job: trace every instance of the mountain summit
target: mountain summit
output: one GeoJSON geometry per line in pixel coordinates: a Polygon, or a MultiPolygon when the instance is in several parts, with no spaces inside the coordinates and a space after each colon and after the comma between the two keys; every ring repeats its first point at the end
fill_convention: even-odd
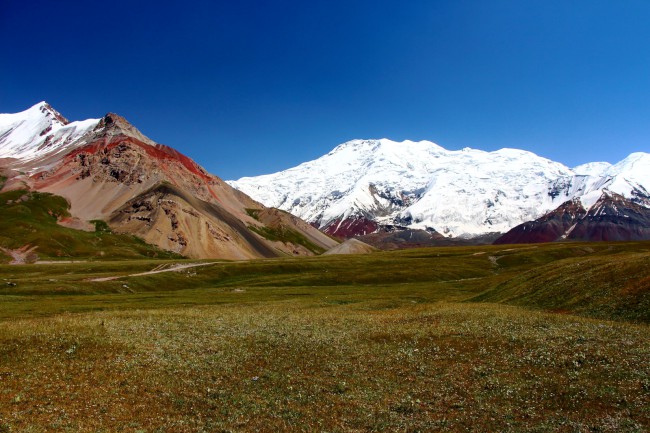
{"type": "Polygon", "coordinates": [[[3,189],[31,189],[61,195],[69,202],[71,215],[81,221],[106,220],[115,232],[135,234],[156,246],[192,257],[214,257],[232,259],[243,259],[291,254],[314,254],[333,247],[337,243],[312,227],[284,213],[267,223],[259,217],[270,210],[208,172],[188,157],[169,147],[155,142],[145,136],[120,115],[110,113],[102,118],[70,123],[47,104],[42,102],[21,113],[0,115],[0,168],[6,179],[3,189]]]}
{"type": "Polygon", "coordinates": [[[606,189],[642,206],[650,207],[650,154],[637,152],[615,165],[604,163],[585,164],[573,170],[564,165],[523,150],[505,149],[489,152],[468,148],[456,151],[447,150],[429,141],[411,141],[397,142],[386,139],[375,140],[353,140],[342,144],[320,158],[278,173],[240,179],[229,183],[264,204],[286,210],[308,221],[330,234],[346,237],[371,233],[388,226],[435,231],[450,237],[470,238],[493,233],[503,233],[524,222],[537,219],[566,202],[575,199],[585,201],[587,207],[598,199],[606,189]]]}
{"type": "Polygon", "coordinates": [[[80,122],[70,122],[46,102],[41,102],[22,112],[13,114],[0,114],[0,158],[10,158],[25,161],[64,151],[77,143],[80,138],[96,127],[100,119],[91,119],[80,122]]]}

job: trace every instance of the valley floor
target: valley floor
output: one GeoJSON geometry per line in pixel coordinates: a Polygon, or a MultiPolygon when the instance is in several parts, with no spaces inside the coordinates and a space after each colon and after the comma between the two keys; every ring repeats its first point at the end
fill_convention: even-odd
{"type": "Polygon", "coordinates": [[[649,275],[650,243],[606,244],[599,243],[505,247],[435,248],[358,256],[237,262],[208,262],[203,266],[156,274],[129,276],[183,261],[140,261],[71,263],[0,267],[0,432],[60,432],[383,431],[641,432],[650,429],[650,388],[649,275]],[[111,281],[91,281],[103,277],[124,275],[111,281]]]}

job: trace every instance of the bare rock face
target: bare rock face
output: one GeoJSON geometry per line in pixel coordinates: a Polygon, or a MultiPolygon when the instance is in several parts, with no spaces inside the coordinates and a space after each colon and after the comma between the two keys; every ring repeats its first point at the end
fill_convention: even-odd
{"type": "Polygon", "coordinates": [[[640,205],[620,195],[606,191],[596,202],[587,209],[583,205],[579,199],[568,201],[539,219],[518,225],[496,240],[494,244],[535,243],[567,240],[594,241],[617,241],[646,240],[650,239],[650,209],[640,205]]]}
{"type": "Polygon", "coordinates": [[[567,238],[575,240],[611,241],[646,240],[650,239],[650,209],[639,205],[628,199],[618,194],[606,194],[595,205],[590,208],[586,216],[580,220],[567,236],[567,238]]]}
{"type": "MultiPolygon", "coordinates": [[[[234,189],[217,177],[209,173],[188,157],[167,146],[157,143],[145,136],[121,116],[110,113],[99,120],[81,122],[75,133],[66,132],[66,141],[57,141],[56,151],[41,152],[24,144],[17,144],[22,153],[8,153],[29,157],[0,160],[0,165],[9,173],[5,188],[26,188],[53,193],[65,197],[70,203],[72,216],[83,221],[99,219],[106,220],[114,231],[134,234],[159,247],[196,258],[209,258],[246,259],[260,257],[271,257],[286,254],[313,254],[314,252],[288,242],[279,242],[264,238],[265,231],[255,227],[265,227],[265,223],[250,217],[250,208],[262,213],[266,208],[243,193],[234,189]]],[[[319,249],[325,250],[338,243],[302,221],[294,217],[285,219],[283,223],[317,245],[319,249]]],[[[35,125],[53,125],[53,121],[40,119],[37,111],[30,109],[29,114],[35,125]]],[[[54,110],[50,108],[42,112],[50,118],[54,110]]],[[[68,128],[76,127],[74,122],[68,128]]]]}
{"type": "Polygon", "coordinates": [[[562,239],[573,226],[580,220],[586,216],[587,212],[578,199],[565,202],[561,206],[538,219],[533,221],[526,222],[515,227],[496,240],[494,244],[536,243],[551,242],[562,239]]]}
{"type": "Polygon", "coordinates": [[[354,216],[341,219],[342,218],[336,219],[330,222],[322,228],[324,232],[333,236],[346,239],[355,236],[364,235],[378,231],[380,227],[377,222],[364,216],[354,216]]]}

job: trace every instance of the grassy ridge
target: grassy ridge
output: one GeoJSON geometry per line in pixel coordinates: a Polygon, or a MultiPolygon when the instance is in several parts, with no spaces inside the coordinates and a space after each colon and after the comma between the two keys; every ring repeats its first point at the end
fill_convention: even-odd
{"type": "MultiPolygon", "coordinates": [[[[270,225],[260,226],[249,225],[248,229],[254,232],[268,240],[275,242],[291,243],[302,246],[316,255],[321,254],[326,251],[323,247],[318,246],[309,240],[302,234],[278,220],[270,225]]],[[[262,211],[258,209],[246,208],[246,213],[256,220],[260,221],[260,215],[262,211]]],[[[290,217],[287,212],[275,209],[275,210],[290,217]]]]}
{"type": "Polygon", "coordinates": [[[629,253],[602,256],[571,258],[561,260],[530,269],[517,275],[472,299],[475,302],[496,302],[561,312],[575,313],[601,318],[631,320],[650,322],[650,253],[629,253]]]}
{"type": "Polygon", "coordinates": [[[325,249],[311,242],[303,235],[299,233],[299,232],[288,227],[281,226],[276,228],[268,227],[261,227],[250,225],[248,228],[266,239],[272,241],[277,241],[285,243],[291,243],[301,245],[314,254],[319,254],[324,253],[325,249]]]}

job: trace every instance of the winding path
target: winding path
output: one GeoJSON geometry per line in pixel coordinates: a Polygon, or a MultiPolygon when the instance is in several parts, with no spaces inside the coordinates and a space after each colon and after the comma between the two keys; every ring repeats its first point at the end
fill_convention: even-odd
{"type": "Polygon", "coordinates": [[[203,266],[212,265],[216,262],[211,262],[209,263],[199,263],[179,264],[173,265],[170,267],[164,267],[167,265],[161,265],[157,267],[150,271],[132,274],[115,276],[103,277],[90,279],[87,281],[97,282],[106,281],[110,281],[126,277],[133,277],[149,275],[167,272],[171,272],[178,271],[185,269],[203,266]]]}

